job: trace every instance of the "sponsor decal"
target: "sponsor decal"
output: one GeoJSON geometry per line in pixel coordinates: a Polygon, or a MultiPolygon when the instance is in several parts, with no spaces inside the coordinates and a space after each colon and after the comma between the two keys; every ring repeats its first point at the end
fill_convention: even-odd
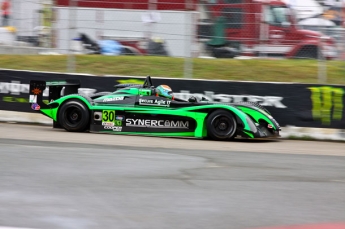
{"type": "Polygon", "coordinates": [[[11,81],[11,83],[7,82],[0,82],[0,93],[3,94],[19,95],[22,93],[29,93],[29,88],[30,88],[29,84],[21,84],[21,82],[19,81],[11,81]]]}
{"type": "MultiPolygon", "coordinates": [[[[30,91],[30,86],[31,85],[22,83],[19,81],[12,80],[11,82],[0,82],[0,98],[2,102],[17,103],[37,103],[37,95],[43,94],[41,95],[46,98],[49,96],[49,88],[47,87],[42,91],[42,90],[38,88],[34,88],[34,89],[30,91]],[[21,94],[29,94],[29,96],[24,96],[21,94]],[[1,94],[5,94],[2,97],[1,94]]],[[[92,94],[96,92],[96,88],[91,90],[87,88],[80,88],[79,87],[78,92],[82,94],[88,95],[92,94]]],[[[50,102],[46,99],[42,99],[44,103],[48,104],[50,102]]],[[[37,105],[35,109],[40,109],[37,105]]],[[[62,92],[63,94],[64,89],[63,87],[62,92]]]]}
{"type": "Polygon", "coordinates": [[[331,125],[332,120],[339,121],[343,119],[344,104],[343,97],[344,99],[345,92],[343,88],[339,88],[327,86],[321,87],[311,87],[307,88],[311,91],[312,113],[313,119],[320,120],[323,125],[331,125]]]}
{"type": "Polygon", "coordinates": [[[139,105],[152,106],[156,106],[169,107],[171,102],[172,101],[169,101],[161,99],[141,99],[140,97],[139,101],[139,105]]]}
{"type": "Polygon", "coordinates": [[[216,94],[212,91],[205,91],[204,94],[198,93],[190,93],[190,91],[186,90],[181,90],[180,93],[174,93],[175,97],[178,98],[186,100],[192,96],[194,96],[200,99],[203,97],[209,101],[212,102],[233,103],[242,102],[254,102],[258,103],[263,106],[269,106],[279,108],[287,108],[287,106],[283,104],[283,97],[273,96],[268,96],[246,95],[242,95],[220,94],[216,94]]]}
{"type": "Polygon", "coordinates": [[[189,121],[168,120],[160,120],[140,119],[126,119],[126,126],[133,127],[142,127],[161,128],[183,128],[188,129],[189,127],[189,121]]]}
{"type": "MultiPolygon", "coordinates": [[[[30,85],[28,84],[22,84],[21,81],[12,81],[10,82],[0,82],[0,94],[8,94],[15,95],[28,94],[30,89],[30,85]]],[[[84,88],[79,88],[78,91],[78,93],[84,94],[88,96],[93,94],[97,91],[96,89],[84,88]]],[[[46,87],[44,91],[43,92],[43,96],[48,97],[49,95],[49,89],[50,88],[46,87]]],[[[33,90],[37,89],[41,91],[40,89],[36,88],[33,90]]],[[[31,92],[36,95],[32,90],[31,92]]],[[[47,82],[47,86],[50,85],[47,82]]],[[[65,89],[61,90],[64,91],[64,90],[65,89]]]]}
{"type": "Polygon", "coordinates": [[[40,88],[35,88],[31,91],[34,95],[38,95],[42,93],[42,90],[38,89],[40,88]]]}
{"type": "Polygon", "coordinates": [[[152,94],[152,90],[150,89],[139,89],[139,93],[140,97],[144,96],[148,96],[152,94]]]}
{"type": "Polygon", "coordinates": [[[67,83],[67,81],[49,81],[51,82],[46,82],[46,85],[49,86],[58,85],[62,85],[67,83]]]}
{"type": "MultiPolygon", "coordinates": [[[[3,96],[2,101],[4,102],[8,102],[23,103],[31,103],[29,99],[29,98],[18,97],[10,96],[3,96]]],[[[49,101],[47,100],[43,100],[44,103],[49,103],[49,101]]]]}
{"type": "Polygon", "coordinates": [[[115,116],[115,119],[118,120],[123,121],[124,120],[124,116],[120,115],[115,116]]]}
{"type": "Polygon", "coordinates": [[[104,126],[104,129],[112,129],[113,131],[120,132],[122,131],[122,127],[118,126],[104,126]]]}
{"type": "Polygon", "coordinates": [[[33,103],[31,106],[32,109],[35,110],[40,110],[40,106],[36,103],[33,103]]]}
{"type": "Polygon", "coordinates": [[[121,84],[140,84],[140,85],[144,84],[145,81],[144,80],[136,79],[123,79],[121,80],[117,80],[117,82],[119,82],[121,84]]]}
{"type": "Polygon", "coordinates": [[[30,95],[29,98],[29,103],[37,103],[37,95],[30,95]]]}
{"type": "Polygon", "coordinates": [[[120,101],[125,99],[124,98],[122,95],[122,97],[118,97],[108,98],[103,99],[103,102],[120,101]]]}
{"type": "Polygon", "coordinates": [[[110,129],[107,127],[120,127],[122,126],[122,122],[123,118],[123,116],[115,116],[115,111],[113,110],[103,110],[102,113],[102,127],[103,125],[105,129],[110,129]],[[122,119],[122,120],[117,120],[116,117],[120,119],[122,119]]]}
{"type": "Polygon", "coordinates": [[[103,110],[102,113],[102,122],[110,122],[114,123],[115,115],[115,111],[113,110],[103,110]]]}
{"type": "MultiPolygon", "coordinates": [[[[5,102],[9,102],[24,103],[31,103],[29,99],[27,98],[20,97],[8,96],[3,96],[2,101],[5,102]]],[[[49,101],[47,100],[43,100],[44,103],[49,103],[49,101]]]]}
{"type": "Polygon", "coordinates": [[[102,122],[102,126],[114,126],[114,122],[102,122]]]}
{"type": "Polygon", "coordinates": [[[115,126],[122,126],[122,121],[118,120],[115,120],[114,123],[115,126]]]}

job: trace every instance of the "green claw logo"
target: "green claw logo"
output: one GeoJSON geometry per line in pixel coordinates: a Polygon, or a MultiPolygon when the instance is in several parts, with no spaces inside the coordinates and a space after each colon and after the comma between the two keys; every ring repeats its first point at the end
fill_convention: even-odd
{"type": "Polygon", "coordinates": [[[117,82],[119,82],[121,84],[143,84],[144,82],[144,80],[136,79],[123,79],[121,80],[117,80],[117,82]]]}
{"type": "Polygon", "coordinates": [[[334,120],[338,121],[342,120],[344,108],[343,99],[345,93],[343,88],[336,88],[328,86],[321,87],[311,87],[307,88],[311,91],[312,110],[313,120],[321,120],[322,125],[330,125],[333,119],[334,120]]]}

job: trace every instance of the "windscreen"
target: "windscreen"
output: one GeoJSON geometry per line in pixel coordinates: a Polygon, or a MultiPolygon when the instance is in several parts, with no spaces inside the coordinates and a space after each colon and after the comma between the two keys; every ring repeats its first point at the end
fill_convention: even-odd
{"type": "Polygon", "coordinates": [[[264,12],[265,21],[270,24],[273,25],[280,26],[286,24],[291,24],[290,18],[291,14],[291,9],[281,6],[270,6],[264,12]]]}

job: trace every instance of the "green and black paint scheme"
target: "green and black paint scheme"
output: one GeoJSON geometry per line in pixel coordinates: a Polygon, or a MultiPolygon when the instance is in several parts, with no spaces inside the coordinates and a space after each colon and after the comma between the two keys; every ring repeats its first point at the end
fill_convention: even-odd
{"type": "Polygon", "coordinates": [[[150,76],[148,76],[143,85],[133,84],[125,84],[115,85],[116,89],[114,92],[102,92],[87,96],[78,93],[80,81],[70,80],[50,82],[40,81],[30,81],[30,101],[32,109],[36,110],[53,119],[53,126],[63,128],[68,131],[79,132],[85,131],[118,134],[128,134],[162,136],[209,138],[216,140],[230,140],[238,136],[249,138],[257,138],[278,137],[281,129],[277,122],[266,109],[258,104],[246,102],[229,104],[210,102],[204,99],[199,100],[194,97],[189,98],[188,101],[176,98],[172,100],[167,98],[157,97],[150,76]],[[47,86],[49,90],[49,104],[44,103],[42,95],[47,86]]]}

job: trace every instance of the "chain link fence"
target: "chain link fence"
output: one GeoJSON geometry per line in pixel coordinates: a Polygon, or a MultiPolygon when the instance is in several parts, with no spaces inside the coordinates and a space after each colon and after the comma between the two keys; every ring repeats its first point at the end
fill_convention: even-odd
{"type": "MultiPolygon", "coordinates": [[[[1,0],[2,17],[4,17],[4,6],[5,2],[9,2],[9,9],[6,10],[8,15],[8,25],[4,25],[2,24],[0,36],[0,45],[9,45],[17,47],[32,47],[53,48],[53,38],[52,29],[54,20],[53,16],[54,2],[51,0],[1,0]]],[[[1,49],[2,53],[5,50],[1,49]]]]}
{"type": "Polygon", "coordinates": [[[2,27],[2,38],[1,53],[14,52],[15,48],[7,49],[3,46],[10,45],[17,47],[20,53],[33,52],[26,47],[39,48],[37,52],[51,52],[69,55],[67,66],[68,71],[73,72],[75,64],[74,54],[115,55],[155,55],[179,57],[185,58],[184,72],[187,79],[193,76],[193,58],[273,58],[318,59],[318,76],[321,82],[325,82],[327,78],[327,67],[342,67],[339,63],[331,60],[345,60],[345,32],[344,23],[345,7],[339,0],[329,6],[328,1],[306,0],[279,0],[265,1],[243,0],[95,0],[11,0],[11,6],[10,27],[2,27]]]}

